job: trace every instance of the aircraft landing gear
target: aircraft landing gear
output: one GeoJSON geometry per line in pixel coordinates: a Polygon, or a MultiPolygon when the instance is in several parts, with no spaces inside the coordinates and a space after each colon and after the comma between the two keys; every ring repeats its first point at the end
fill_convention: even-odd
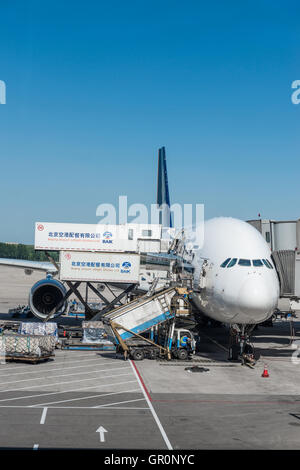
{"type": "Polygon", "coordinates": [[[236,324],[231,326],[230,331],[229,351],[229,355],[228,359],[231,361],[241,361],[243,365],[247,365],[251,367],[255,366],[256,360],[254,354],[254,350],[250,342],[250,337],[255,325],[238,325],[236,324]]]}

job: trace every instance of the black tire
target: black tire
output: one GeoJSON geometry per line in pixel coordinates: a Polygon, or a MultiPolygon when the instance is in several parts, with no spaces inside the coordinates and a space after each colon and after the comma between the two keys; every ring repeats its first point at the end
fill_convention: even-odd
{"type": "Polygon", "coordinates": [[[186,349],[179,349],[177,352],[177,356],[179,360],[186,360],[188,357],[188,353],[186,349]]]}
{"type": "Polygon", "coordinates": [[[153,360],[157,358],[157,351],[151,350],[150,349],[149,355],[149,359],[153,360]]]}
{"type": "Polygon", "coordinates": [[[178,358],[178,351],[177,350],[173,350],[172,353],[174,358],[178,358]]]}
{"type": "Polygon", "coordinates": [[[135,349],[131,354],[132,359],[138,361],[139,361],[143,360],[145,356],[143,350],[139,349],[135,349]]]}

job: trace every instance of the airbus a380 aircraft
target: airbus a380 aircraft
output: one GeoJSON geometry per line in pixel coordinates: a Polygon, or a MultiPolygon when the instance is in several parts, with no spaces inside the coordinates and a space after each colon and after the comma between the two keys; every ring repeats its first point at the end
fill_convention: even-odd
{"type": "Polygon", "coordinates": [[[204,225],[204,245],[195,255],[193,262],[194,268],[194,288],[193,299],[197,306],[208,316],[223,323],[247,325],[261,323],[270,317],[276,308],[279,296],[279,283],[277,273],[271,260],[271,253],[268,245],[259,232],[252,225],[237,219],[220,217],[206,221],[204,225]]]}
{"type": "MultiPolygon", "coordinates": [[[[264,321],[272,315],[277,305],[279,294],[279,282],[276,270],[271,260],[271,253],[268,245],[260,233],[251,225],[243,221],[232,218],[219,217],[204,222],[204,243],[202,247],[194,252],[194,257],[191,265],[193,269],[193,289],[192,298],[195,306],[199,309],[199,313],[223,323],[230,325],[237,341],[240,345],[240,352],[243,353],[246,341],[255,325],[264,321]]],[[[171,215],[166,209],[170,206],[165,155],[164,147],[159,153],[158,196],[157,203],[164,206],[161,215],[161,223],[167,227],[172,225],[171,215]]],[[[31,261],[0,259],[0,264],[40,270],[48,272],[56,272],[52,264],[31,261]]],[[[52,279],[53,283],[40,281],[44,290],[47,285],[51,286],[50,292],[44,292],[44,298],[48,299],[53,309],[53,298],[49,300],[60,281],[52,279]]],[[[43,317],[34,307],[30,305],[32,312],[39,318],[43,317]]],[[[31,303],[34,296],[30,295],[31,303]]]]}
{"type": "MultiPolygon", "coordinates": [[[[204,243],[199,249],[194,251],[193,263],[193,292],[191,296],[200,313],[208,317],[231,326],[232,334],[240,345],[242,353],[248,339],[255,325],[266,320],[273,314],[278,302],[280,291],[278,275],[271,258],[271,252],[267,243],[258,230],[248,223],[241,220],[227,217],[217,217],[204,222],[204,243]]],[[[165,151],[163,147],[159,152],[158,183],[158,204],[163,206],[163,212],[161,217],[163,225],[172,225],[172,220],[168,209],[170,197],[169,199],[165,151]]],[[[187,234],[186,246],[190,241],[187,234]]]]}

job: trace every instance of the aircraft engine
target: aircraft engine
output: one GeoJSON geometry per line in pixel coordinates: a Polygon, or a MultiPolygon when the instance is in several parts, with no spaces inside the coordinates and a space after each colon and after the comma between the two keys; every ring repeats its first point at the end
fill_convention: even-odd
{"type": "MultiPolygon", "coordinates": [[[[31,311],[35,316],[41,320],[45,320],[49,314],[62,300],[66,293],[66,290],[64,286],[60,281],[54,279],[48,278],[39,281],[32,286],[29,296],[29,306],[31,311]]],[[[66,313],[69,307],[67,301],[65,301],[62,306],[56,314],[51,316],[50,318],[56,317],[64,313],[66,313]]]]}

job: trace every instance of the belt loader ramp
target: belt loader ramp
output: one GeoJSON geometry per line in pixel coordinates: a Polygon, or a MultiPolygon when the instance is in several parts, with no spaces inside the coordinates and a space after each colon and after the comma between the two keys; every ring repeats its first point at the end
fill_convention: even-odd
{"type": "Polygon", "coordinates": [[[195,341],[193,336],[190,331],[175,328],[176,311],[171,309],[171,302],[173,297],[178,293],[182,294],[183,288],[171,287],[151,296],[145,295],[104,315],[102,320],[109,339],[116,345],[117,352],[123,352],[126,360],[129,355],[134,359],[141,360],[147,354],[151,359],[158,356],[163,356],[170,360],[172,355],[181,359],[186,359],[188,352],[195,352],[195,341]],[[186,334],[187,341],[180,344],[180,335],[186,334]],[[146,332],[152,332],[151,339],[141,336],[146,332]],[[164,329],[164,334],[160,335],[159,326],[166,325],[164,329]]]}

